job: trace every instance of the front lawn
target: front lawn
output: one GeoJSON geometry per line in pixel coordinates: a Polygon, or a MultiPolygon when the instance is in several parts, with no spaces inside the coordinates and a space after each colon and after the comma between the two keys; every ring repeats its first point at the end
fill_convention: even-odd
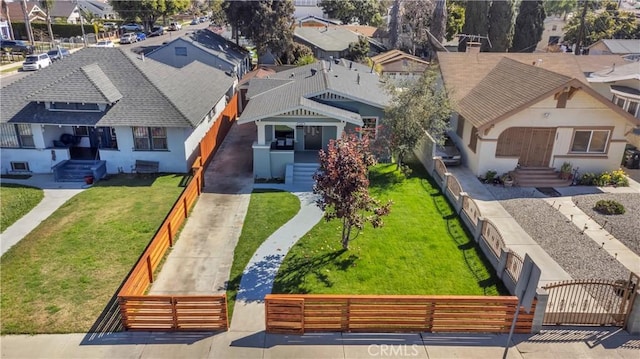
{"type": "Polygon", "coordinates": [[[228,309],[230,321],[232,316],[236,298],[243,272],[254,253],[269,236],[299,212],[300,202],[296,196],[287,192],[259,189],[252,193],[241,235],[235,248],[234,257],[227,288],[228,309]]]}
{"type": "Polygon", "coordinates": [[[295,245],[287,256],[276,277],[273,293],[371,294],[474,295],[499,295],[505,292],[490,266],[483,258],[480,250],[474,241],[465,231],[461,222],[437,186],[428,179],[423,167],[413,158],[410,164],[414,174],[406,179],[397,171],[395,164],[383,164],[375,166],[370,173],[371,193],[383,202],[390,198],[394,202],[390,215],[384,218],[384,227],[375,230],[368,226],[350,244],[350,250],[342,251],[340,243],[340,221],[320,222],[295,245]]]}
{"type": "Polygon", "coordinates": [[[42,189],[17,184],[5,183],[0,183],[0,234],[2,232],[26,214],[32,209],[43,199],[44,194],[42,189]]]}
{"type": "Polygon", "coordinates": [[[155,233],[183,189],[184,175],[163,175],[143,178],[123,175],[99,183],[69,200],[27,236],[2,256],[0,322],[2,334],[23,333],[55,333],[84,332],[89,330],[155,233]]]}

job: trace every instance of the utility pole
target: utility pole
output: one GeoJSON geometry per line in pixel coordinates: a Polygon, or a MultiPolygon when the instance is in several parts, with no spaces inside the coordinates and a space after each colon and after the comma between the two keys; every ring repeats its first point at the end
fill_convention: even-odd
{"type": "MultiPolygon", "coordinates": [[[[83,17],[81,12],[79,12],[80,18],[81,30],[82,34],[83,42],[84,47],[87,47],[87,39],[85,34],[83,17]]],[[[78,4],[78,1],[76,0],[75,3],[78,8],[79,10],[80,8],[78,4]]]]}
{"type": "Polygon", "coordinates": [[[31,24],[27,10],[27,5],[26,0],[21,0],[21,5],[23,12],[25,22],[25,26],[27,34],[29,41],[32,46],[35,46],[35,43],[32,29],[31,24]]]}
{"type": "Polygon", "coordinates": [[[584,0],[584,5],[581,17],[579,30],[578,37],[576,45],[574,52],[575,55],[581,55],[582,37],[583,39],[584,33],[584,24],[588,5],[588,1],[584,0]]]}

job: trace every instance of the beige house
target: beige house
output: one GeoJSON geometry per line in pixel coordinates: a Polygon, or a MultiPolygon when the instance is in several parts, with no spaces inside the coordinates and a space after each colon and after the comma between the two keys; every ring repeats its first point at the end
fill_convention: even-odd
{"type": "Polygon", "coordinates": [[[511,171],[518,167],[559,169],[565,161],[571,163],[574,168],[579,167],[581,172],[597,172],[619,168],[626,142],[625,136],[635,129],[635,118],[588,85],[580,65],[574,56],[557,53],[534,54],[514,53],[438,53],[441,72],[445,87],[451,94],[457,114],[452,118],[452,137],[463,152],[464,162],[479,177],[492,169],[500,174],[511,171]]]}
{"type": "Polygon", "coordinates": [[[418,57],[411,55],[399,50],[391,50],[372,57],[371,58],[375,65],[380,65],[382,74],[390,77],[391,78],[406,78],[420,75],[426,70],[429,65],[429,62],[418,57]]]}
{"type": "Polygon", "coordinates": [[[607,55],[612,54],[617,55],[621,55],[640,54],[640,39],[602,39],[589,46],[589,55],[607,55]]]}
{"type": "Polygon", "coordinates": [[[567,22],[561,17],[552,16],[545,18],[544,23],[544,28],[541,39],[536,46],[535,52],[559,52],[563,37],[564,33],[563,29],[567,22]]]}

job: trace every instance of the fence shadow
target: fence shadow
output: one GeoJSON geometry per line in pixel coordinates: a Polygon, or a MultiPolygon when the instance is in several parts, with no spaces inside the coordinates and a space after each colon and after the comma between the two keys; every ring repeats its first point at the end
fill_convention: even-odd
{"type": "Polygon", "coordinates": [[[192,344],[199,341],[222,333],[222,331],[212,332],[182,332],[178,331],[174,332],[153,332],[131,331],[125,331],[114,333],[88,333],[79,344],[82,345],[135,345],[158,344],[192,344]]]}
{"type": "Polygon", "coordinates": [[[582,342],[586,344],[590,349],[599,346],[608,349],[612,349],[616,348],[621,349],[640,350],[640,335],[632,335],[620,328],[616,327],[566,327],[546,327],[541,333],[535,334],[514,334],[513,341],[515,345],[522,343],[559,343],[582,342]]]}

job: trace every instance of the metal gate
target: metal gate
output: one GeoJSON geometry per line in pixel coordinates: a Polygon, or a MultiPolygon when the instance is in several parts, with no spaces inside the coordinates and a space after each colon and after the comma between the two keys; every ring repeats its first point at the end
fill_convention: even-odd
{"type": "Polygon", "coordinates": [[[543,325],[608,325],[624,327],[634,301],[638,287],[639,279],[638,275],[631,273],[628,280],[575,280],[552,283],[542,287],[550,293],[543,321],[543,325]]]}

